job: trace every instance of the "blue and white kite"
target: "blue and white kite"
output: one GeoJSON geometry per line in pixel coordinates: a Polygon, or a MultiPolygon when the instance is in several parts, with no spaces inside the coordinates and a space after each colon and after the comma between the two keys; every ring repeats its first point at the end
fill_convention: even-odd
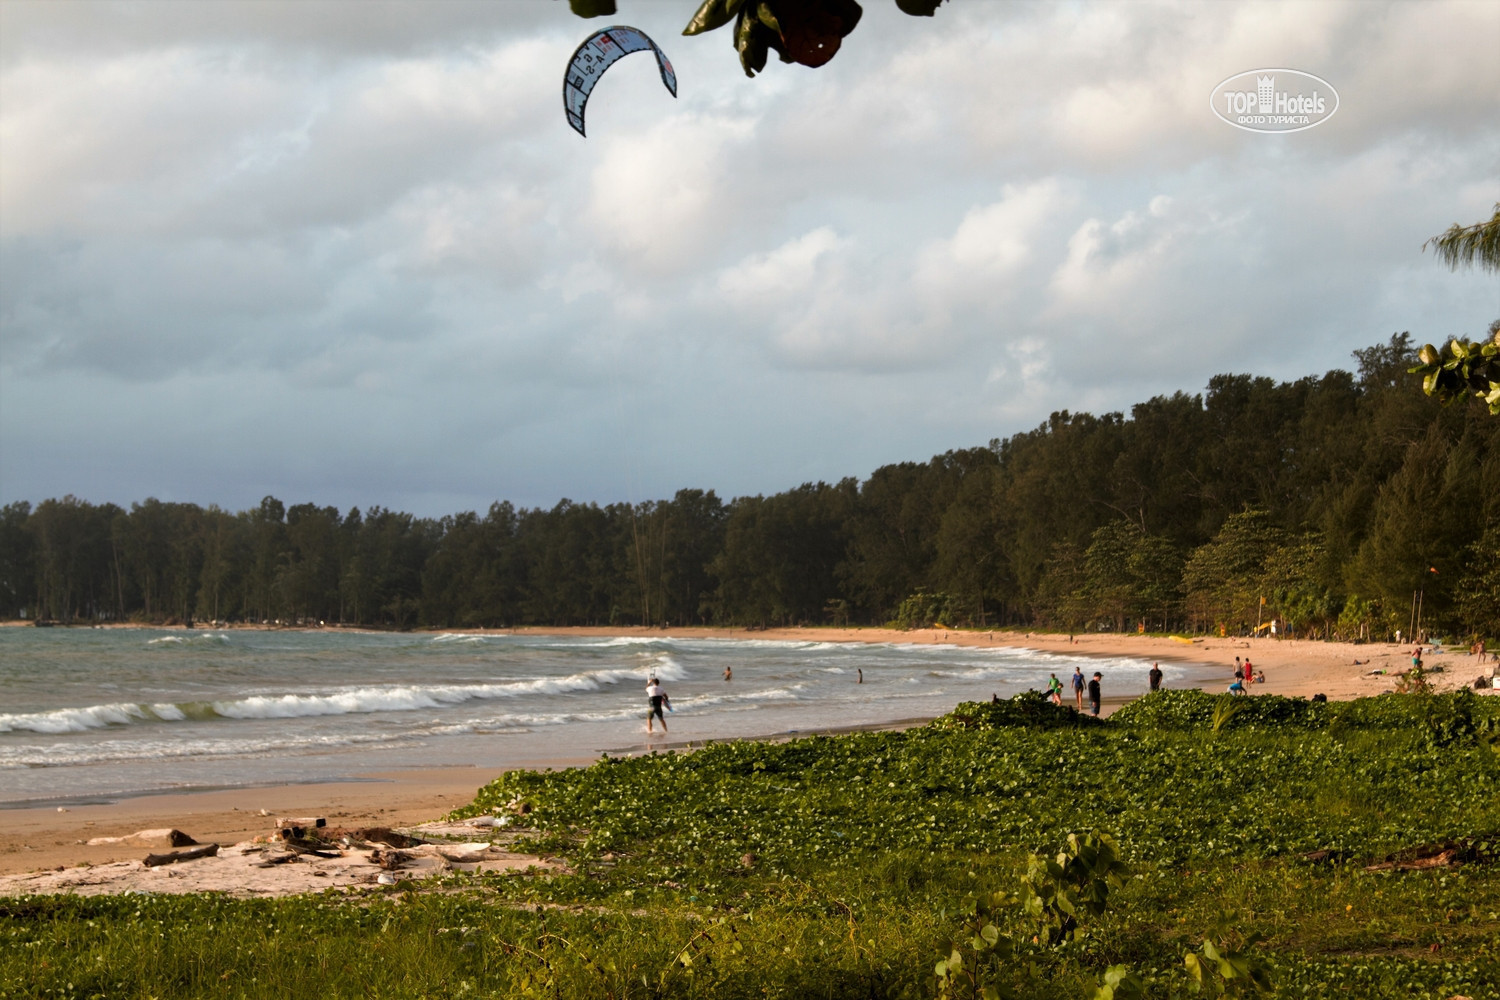
{"type": "Polygon", "coordinates": [[[586,136],[584,114],[588,98],[595,84],[608,67],[624,55],[649,49],[655,54],[664,84],[675,99],[677,90],[675,73],[670,62],[661,50],[646,34],[635,28],[626,26],[613,26],[597,32],[586,39],[573,54],[566,70],[563,89],[565,110],[569,124],[581,134],[586,136]]]}

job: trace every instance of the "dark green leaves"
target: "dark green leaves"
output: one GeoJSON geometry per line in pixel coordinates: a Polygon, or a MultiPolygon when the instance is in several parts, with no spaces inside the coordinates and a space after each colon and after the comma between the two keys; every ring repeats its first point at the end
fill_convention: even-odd
{"type": "Polygon", "coordinates": [[[683,35],[694,35],[714,30],[732,21],[746,0],[705,0],[683,31],[683,35]]]}
{"type": "Polygon", "coordinates": [[[937,9],[944,0],[895,0],[897,7],[906,14],[914,16],[934,16],[937,9]]]}
{"type": "Polygon", "coordinates": [[[742,9],[735,31],[735,46],[739,53],[740,62],[747,76],[752,77],[766,66],[769,47],[776,42],[779,51],[779,36],[762,25],[757,17],[748,16],[742,9]]]}
{"type": "Polygon", "coordinates": [[[1110,834],[1095,831],[1086,835],[1069,834],[1067,848],[1052,859],[1034,855],[1030,860],[1028,873],[1023,882],[1022,906],[1029,918],[1035,922],[1037,934],[1053,945],[1072,939],[1079,933],[1079,918],[1083,916],[1098,917],[1106,911],[1110,889],[1120,887],[1131,872],[1120,856],[1118,845],[1110,834]]]}
{"type": "Polygon", "coordinates": [[[733,41],[746,75],[753,76],[764,68],[769,51],[776,50],[783,60],[814,67],[824,65],[838,50],[842,40],[859,22],[863,10],[855,0],[704,0],[684,30],[684,35],[694,35],[714,30],[735,21],[733,41]]]}
{"type": "Polygon", "coordinates": [[[569,6],[572,13],[577,16],[584,18],[592,18],[601,16],[612,15],[616,14],[616,5],[614,0],[569,0],[569,6]]]}
{"type": "Polygon", "coordinates": [[[1109,968],[1102,978],[1099,988],[1095,991],[1092,1000],[1144,1000],[1146,993],[1145,982],[1126,965],[1116,965],[1109,968]]]}
{"type": "Polygon", "coordinates": [[[1265,959],[1251,953],[1250,949],[1261,941],[1259,935],[1251,935],[1237,948],[1230,948],[1226,942],[1203,941],[1200,953],[1189,952],[1184,958],[1184,964],[1196,987],[1212,996],[1239,996],[1257,993],[1269,993],[1272,989],[1270,968],[1265,959]]]}
{"type": "Polygon", "coordinates": [[[1423,375],[1423,389],[1428,395],[1450,404],[1471,394],[1483,400],[1492,414],[1500,415],[1500,330],[1495,330],[1489,343],[1471,342],[1456,337],[1445,346],[1445,352],[1440,352],[1429,343],[1419,352],[1420,365],[1408,369],[1410,373],[1423,375]]]}

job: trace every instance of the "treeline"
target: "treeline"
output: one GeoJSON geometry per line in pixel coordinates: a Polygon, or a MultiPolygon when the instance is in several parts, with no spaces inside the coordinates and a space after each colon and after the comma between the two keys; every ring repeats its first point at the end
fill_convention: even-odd
{"type": "Polygon", "coordinates": [[[1500,423],[1475,402],[1444,408],[1425,397],[1405,370],[1416,362],[1405,334],[1355,354],[1359,368],[1286,383],[1243,375],[1216,376],[1203,394],[1156,397],[1124,414],[1056,414],[1034,431],[930,459],[881,467],[863,482],[811,483],[779,494],[722,500],[712,491],[684,490],[668,501],[600,506],[563,501],[551,509],[518,509],[508,503],[434,520],[378,508],[346,511],[267,498],[248,512],[148,500],[125,508],[67,498],[0,508],[0,614],[55,620],[326,622],[405,628],[556,624],[946,624],[1241,632],[1274,621],[1303,635],[1383,638],[1410,629],[1419,604],[1424,631],[1500,637],[1500,423]]]}

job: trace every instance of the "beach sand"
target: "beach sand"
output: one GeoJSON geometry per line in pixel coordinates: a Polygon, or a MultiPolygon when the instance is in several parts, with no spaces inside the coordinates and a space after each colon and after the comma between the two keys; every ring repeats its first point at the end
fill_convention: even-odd
{"type": "MultiPolygon", "coordinates": [[[[473,767],[389,772],[362,781],[246,788],[128,798],[114,802],[57,809],[0,810],[0,875],[140,859],[147,851],[125,845],[87,846],[89,839],[165,827],[179,828],[201,842],[236,843],[267,834],[281,816],[325,816],[332,827],[411,826],[437,818],[472,801],[477,789],[501,773],[473,767]]],[[[1223,668],[1223,685],[1228,685],[1236,656],[1248,657],[1268,678],[1251,692],[1345,700],[1390,691],[1396,674],[1410,666],[1411,647],[1392,644],[1352,644],[1291,640],[1210,638],[1185,642],[1162,637],[1104,634],[1061,635],[1048,633],[816,628],[759,630],[725,629],[537,628],[510,630],[520,634],[721,638],[797,641],[882,642],[1024,647],[1055,653],[1197,664],[1223,668]]],[[[1489,674],[1493,661],[1481,666],[1471,654],[1426,655],[1426,666],[1445,668],[1432,679],[1440,690],[1469,685],[1480,673],[1489,674]]],[[[591,759],[528,761],[530,768],[582,766],[591,759]]],[[[1103,678],[1107,712],[1124,701],[1110,696],[1108,674],[1103,678]]]]}

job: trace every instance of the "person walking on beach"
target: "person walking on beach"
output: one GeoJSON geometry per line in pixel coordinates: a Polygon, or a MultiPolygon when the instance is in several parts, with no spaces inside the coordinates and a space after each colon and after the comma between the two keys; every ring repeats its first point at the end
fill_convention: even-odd
{"type": "Polygon", "coordinates": [[[1149,684],[1150,691],[1154,692],[1159,691],[1163,674],[1157,663],[1153,663],[1152,667],[1148,674],[1149,684]]]}
{"type": "Polygon", "coordinates": [[[1062,703],[1063,684],[1055,673],[1051,673],[1048,685],[1048,699],[1055,705],[1060,706],[1062,703]]]}
{"type": "Polygon", "coordinates": [[[1083,701],[1085,686],[1085,677],[1080,667],[1075,667],[1075,671],[1072,677],[1072,684],[1075,694],[1076,710],[1080,712],[1083,710],[1083,701]]]}
{"type": "Polygon", "coordinates": [[[646,690],[649,705],[648,716],[648,733],[653,733],[653,723],[659,720],[664,734],[668,732],[663,713],[663,708],[670,705],[669,699],[660,685],[658,678],[650,677],[646,690]]]}
{"type": "Polygon", "coordinates": [[[1091,714],[1095,717],[1099,717],[1102,697],[1101,688],[1102,673],[1095,672],[1092,679],[1088,683],[1088,690],[1091,714]]]}

